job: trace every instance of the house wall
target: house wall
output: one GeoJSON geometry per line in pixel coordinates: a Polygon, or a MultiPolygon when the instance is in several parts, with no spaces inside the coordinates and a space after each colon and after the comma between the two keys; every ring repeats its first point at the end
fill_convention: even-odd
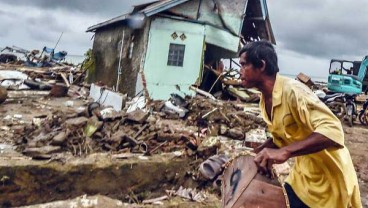
{"type": "Polygon", "coordinates": [[[122,93],[126,93],[131,97],[135,95],[137,75],[143,63],[147,43],[147,39],[149,28],[149,20],[143,29],[133,31],[121,24],[119,25],[115,25],[95,31],[95,35],[93,47],[93,53],[95,60],[95,72],[90,73],[89,82],[101,82],[110,87],[116,87],[118,74],[119,58],[123,34],[124,32],[124,37],[122,54],[121,65],[122,72],[119,84],[119,91],[122,93]],[[129,49],[132,41],[134,44],[132,58],[129,58],[129,49]]]}
{"type": "Polygon", "coordinates": [[[168,99],[171,93],[181,93],[176,89],[176,85],[180,86],[181,91],[189,95],[193,94],[189,89],[190,85],[194,84],[199,76],[201,67],[203,53],[204,39],[204,26],[202,25],[181,21],[157,17],[152,20],[145,62],[144,67],[144,71],[147,84],[147,88],[151,98],[156,99],[168,99]],[[171,66],[167,65],[169,49],[170,43],[183,44],[185,45],[185,50],[183,67],[171,66]],[[175,31],[178,36],[185,34],[186,38],[184,41],[179,36],[175,39],[171,36],[175,31]]]}

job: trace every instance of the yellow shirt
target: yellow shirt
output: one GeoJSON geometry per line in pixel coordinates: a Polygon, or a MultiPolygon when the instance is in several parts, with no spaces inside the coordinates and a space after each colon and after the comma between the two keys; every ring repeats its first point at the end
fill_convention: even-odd
{"type": "Polygon", "coordinates": [[[294,165],[289,176],[286,180],[292,187],[299,198],[308,206],[314,208],[320,207],[327,208],[331,208],[362,207],[361,202],[359,188],[356,173],[348,150],[344,145],[344,136],[341,123],[333,114],[326,105],[324,105],[312,91],[303,84],[298,81],[278,75],[277,76],[273,91],[271,121],[267,115],[264,101],[262,96],[260,103],[263,118],[268,125],[268,127],[273,136],[273,141],[279,148],[290,144],[294,142],[304,140],[313,132],[320,133],[344,147],[339,149],[334,148],[326,149],[316,153],[296,157],[294,165]]]}

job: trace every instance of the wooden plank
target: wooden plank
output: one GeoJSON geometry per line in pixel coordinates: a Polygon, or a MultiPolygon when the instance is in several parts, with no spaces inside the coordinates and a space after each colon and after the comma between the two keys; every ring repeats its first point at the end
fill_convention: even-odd
{"type": "Polygon", "coordinates": [[[238,201],[234,204],[233,208],[239,208],[237,207],[248,208],[286,208],[286,202],[284,193],[281,187],[276,186],[259,180],[253,180],[249,185],[247,189],[243,192],[238,201]]]}
{"type": "Polygon", "coordinates": [[[222,195],[223,193],[223,197],[222,204],[223,202],[223,207],[228,208],[232,208],[234,204],[239,198],[244,190],[246,189],[257,173],[258,169],[254,161],[254,157],[250,155],[241,156],[233,160],[232,164],[229,167],[224,173],[223,190],[222,195]]]}

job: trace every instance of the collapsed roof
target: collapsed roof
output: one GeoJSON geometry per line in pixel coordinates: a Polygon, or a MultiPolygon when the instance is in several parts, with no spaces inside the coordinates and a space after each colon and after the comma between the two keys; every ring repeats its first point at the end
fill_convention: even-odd
{"type": "Polygon", "coordinates": [[[151,16],[158,15],[196,23],[204,25],[208,25],[225,30],[235,36],[241,37],[241,41],[245,42],[264,39],[268,40],[273,43],[276,43],[270,22],[266,0],[222,0],[221,2],[217,0],[161,0],[159,1],[151,1],[147,3],[134,6],[134,8],[132,12],[118,16],[109,20],[99,23],[88,28],[86,32],[95,32],[100,29],[118,24],[126,24],[133,18],[138,17],[144,19],[151,16]]]}

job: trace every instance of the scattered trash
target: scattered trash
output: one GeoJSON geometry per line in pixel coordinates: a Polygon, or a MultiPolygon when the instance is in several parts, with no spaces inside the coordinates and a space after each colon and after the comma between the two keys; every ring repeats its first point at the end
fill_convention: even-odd
{"type": "Polygon", "coordinates": [[[181,107],[177,106],[175,106],[172,102],[168,101],[165,102],[165,107],[166,107],[170,110],[178,114],[180,118],[182,118],[187,114],[185,113],[189,110],[183,109],[181,107]]]}
{"type": "Polygon", "coordinates": [[[113,92],[113,91],[104,87],[99,86],[95,84],[91,85],[90,93],[90,97],[92,97],[94,101],[99,103],[104,106],[108,105],[113,107],[116,111],[120,111],[125,107],[125,103],[127,98],[127,96],[117,92],[113,92]]]}
{"type": "Polygon", "coordinates": [[[140,155],[139,157],[138,155],[138,159],[143,160],[149,160],[149,158],[145,156],[140,155]]]}
{"type": "Polygon", "coordinates": [[[14,117],[12,118],[21,119],[23,118],[23,116],[19,114],[16,114],[12,116],[14,117]]]}
{"type": "Polygon", "coordinates": [[[136,97],[126,103],[129,107],[128,106],[127,113],[128,113],[132,112],[138,109],[143,109],[146,105],[145,97],[143,96],[139,96],[141,97],[136,97]]]}
{"type": "Polygon", "coordinates": [[[73,107],[74,103],[73,101],[67,101],[63,104],[67,107],[73,107]]]}
{"type": "Polygon", "coordinates": [[[210,180],[212,180],[216,178],[217,176],[221,174],[225,163],[229,161],[229,158],[225,155],[214,155],[212,156],[202,163],[200,165],[199,170],[202,175],[206,178],[210,180]]]}
{"type": "Polygon", "coordinates": [[[175,193],[175,195],[188,199],[193,201],[200,202],[204,202],[207,198],[206,194],[202,191],[197,191],[196,189],[188,188],[183,188],[181,185],[180,187],[175,193]]]}

